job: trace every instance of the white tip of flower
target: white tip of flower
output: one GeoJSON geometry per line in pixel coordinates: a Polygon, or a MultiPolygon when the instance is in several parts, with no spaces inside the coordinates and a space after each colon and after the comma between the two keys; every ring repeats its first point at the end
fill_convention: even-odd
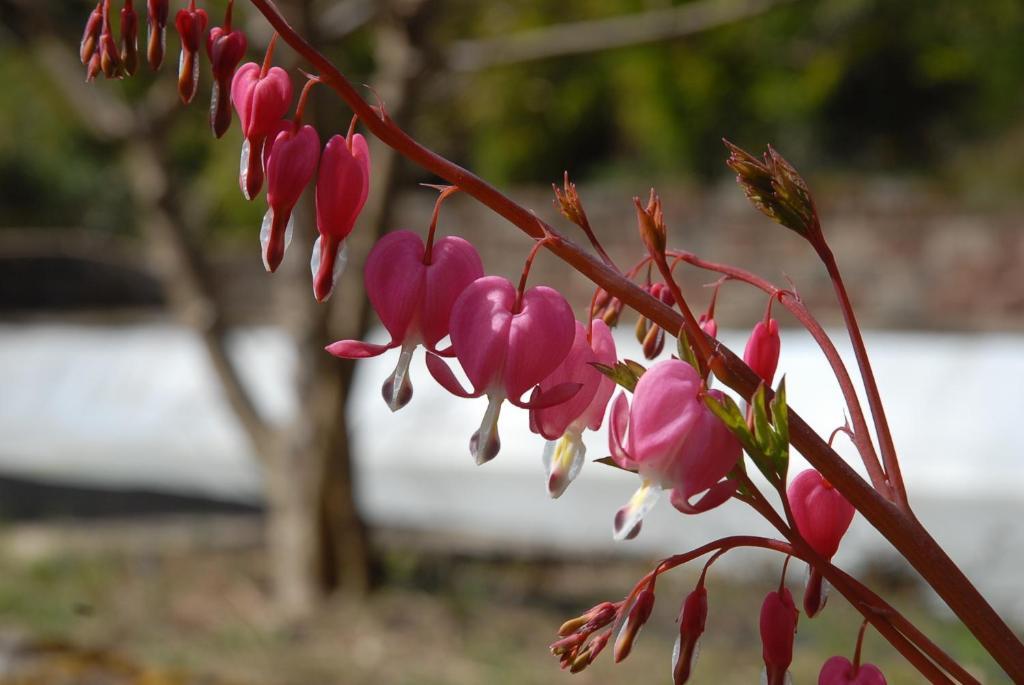
{"type": "MultiPolygon", "coordinates": [[[[346,241],[342,241],[337,250],[332,272],[331,289],[331,294],[346,267],[348,260],[348,247],[346,241]]],[[[323,238],[321,236],[316,239],[313,247],[310,265],[312,275],[315,280],[320,270],[322,258],[322,252],[321,247],[323,238]]],[[[330,293],[326,296],[329,297],[330,293]]]]}
{"type": "Polygon", "coordinates": [[[248,185],[249,165],[251,150],[251,146],[247,137],[243,142],[241,150],[239,172],[239,181],[242,192],[246,200],[250,201],[254,198],[249,193],[248,185]]]}
{"type": "Polygon", "coordinates": [[[477,464],[481,465],[493,459],[500,450],[500,441],[497,424],[504,397],[497,395],[489,397],[488,406],[477,432],[472,435],[470,442],[470,450],[477,464]]]}
{"type": "Polygon", "coordinates": [[[613,538],[618,541],[632,539],[638,536],[643,519],[656,503],[661,493],[661,489],[651,482],[644,480],[641,486],[633,495],[628,504],[619,509],[616,513],[613,525],[613,538]]]}
{"type": "Polygon", "coordinates": [[[413,388],[408,376],[409,367],[416,344],[408,341],[402,347],[398,363],[394,371],[387,379],[382,388],[382,394],[390,410],[395,412],[407,405],[413,395],[413,388]]]}
{"type": "MultiPolygon", "coordinates": [[[[261,252],[264,266],[267,271],[272,271],[268,258],[268,248],[270,241],[272,228],[274,220],[274,211],[271,207],[265,215],[261,227],[260,236],[261,252]]],[[[289,218],[285,231],[284,242],[284,251],[286,251],[291,242],[294,231],[294,214],[289,216],[289,218]]]]}
{"type": "Polygon", "coordinates": [[[543,452],[542,459],[547,476],[547,488],[549,496],[556,499],[561,496],[570,484],[577,476],[581,470],[585,460],[586,448],[579,433],[568,432],[556,441],[547,441],[543,452]]]}

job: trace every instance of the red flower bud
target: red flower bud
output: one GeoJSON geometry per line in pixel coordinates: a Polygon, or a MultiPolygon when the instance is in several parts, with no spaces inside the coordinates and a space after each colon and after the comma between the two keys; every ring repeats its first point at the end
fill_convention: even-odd
{"type": "Polygon", "coordinates": [[[199,71],[199,52],[201,48],[208,21],[207,13],[203,10],[196,8],[193,0],[188,8],[180,10],[176,16],[175,25],[181,40],[182,49],[179,67],[178,91],[183,103],[188,104],[194,99],[198,87],[199,71]]]}
{"type": "Polygon", "coordinates": [[[98,46],[103,26],[103,0],[100,1],[90,14],[86,24],[80,46],[80,57],[82,64],[88,66],[98,46]]]}
{"type": "Polygon", "coordinates": [[[637,596],[630,610],[626,620],[616,639],[613,651],[614,661],[618,663],[628,657],[639,631],[650,617],[655,601],[654,591],[645,587],[637,596]]]}
{"type": "Polygon", "coordinates": [[[763,603],[760,616],[760,631],[762,643],[762,652],[765,666],[766,685],[783,685],[786,681],[787,671],[792,660],[793,648],[798,616],[791,594],[788,589],[782,587],[781,591],[769,592],[763,603]]]}
{"type": "Polygon", "coordinates": [[[761,377],[766,383],[771,384],[777,367],[780,353],[780,341],[778,325],[774,319],[769,318],[756,324],[746,345],[743,356],[745,363],[761,377]]]}
{"type": "Polygon", "coordinates": [[[241,30],[232,30],[231,19],[233,3],[229,2],[223,27],[216,27],[211,30],[207,39],[207,53],[210,59],[213,78],[210,111],[211,128],[217,138],[221,138],[231,125],[231,99],[230,94],[233,76],[247,49],[247,38],[241,30]]]}
{"type": "Polygon", "coordinates": [[[168,22],[169,4],[168,0],[147,0],[148,35],[147,52],[147,60],[153,72],[159,69],[164,59],[166,42],[166,27],[168,22]]]}
{"type": "Polygon", "coordinates": [[[276,135],[266,167],[268,186],[267,197],[269,208],[264,220],[260,235],[265,268],[271,272],[276,271],[282,260],[291,237],[292,225],[291,214],[303,191],[315,173],[320,154],[319,136],[313,127],[307,125],[297,129],[293,128],[276,135]]]}
{"type": "Polygon", "coordinates": [[[818,554],[827,559],[831,559],[838,549],[841,540],[851,523],[856,510],[817,470],[807,469],[799,474],[792,480],[787,489],[787,497],[798,530],[807,542],[818,554]]]}
{"type": "Polygon", "coordinates": [[[702,584],[687,596],[684,601],[679,619],[679,635],[676,641],[673,656],[673,664],[672,668],[674,685],[684,685],[689,679],[699,653],[699,642],[705,628],[708,609],[707,590],[702,584]]]}
{"type": "Polygon", "coordinates": [[[843,656],[833,656],[825,662],[819,675],[818,685],[888,685],[885,677],[877,666],[867,663],[856,666],[843,656]]]}
{"type": "Polygon", "coordinates": [[[138,69],[138,16],[134,8],[132,0],[126,0],[121,12],[120,41],[120,55],[125,74],[132,77],[138,69]]]}

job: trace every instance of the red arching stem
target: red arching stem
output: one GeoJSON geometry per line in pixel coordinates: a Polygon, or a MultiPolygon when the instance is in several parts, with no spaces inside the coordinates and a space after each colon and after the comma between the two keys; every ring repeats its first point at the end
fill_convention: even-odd
{"type": "Polygon", "coordinates": [[[785,588],[785,584],[788,567],[789,563],[792,558],[792,555],[787,555],[785,558],[780,578],[778,593],[781,595],[785,588]]]}
{"type": "MultiPolygon", "coordinates": [[[[789,413],[791,442],[807,460],[844,494],[848,501],[900,552],[956,614],[1012,679],[1024,683],[1024,645],[926,530],[912,515],[894,505],[868,484],[828,446],[793,409],[789,413]]],[[[681,330],[685,321],[674,311],[545,224],[532,213],[478,177],[419,144],[388,118],[382,118],[364,101],[335,66],[292,29],[271,0],[249,0],[286,42],[319,72],[322,78],[360,117],[373,134],[414,163],[454,184],[536,240],[547,236],[547,247],[559,258],[630,307],[671,333],[681,330]]],[[[731,350],[717,345],[715,371],[721,381],[749,400],[758,387],[759,379],[731,350]]],[[[884,633],[890,641],[902,638],[898,632],[894,635],[884,633]]]]}
{"type": "Polygon", "coordinates": [[[297,105],[293,122],[293,131],[298,131],[301,127],[305,108],[312,88],[320,82],[319,77],[310,77],[305,84],[302,91],[297,105]]]}
{"type": "Polygon", "coordinates": [[[866,619],[862,623],[858,633],[852,666],[852,671],[851,676],[855,677],[859,671],[861,659],[862,646],[865,633],[868,623],[866,619]]]}
{"type": "Polygon", "coordinates": [[[526,289],[526,285],[531,268],[536,256],[545,243],[545,238],[535,242],[525,262],[517,290],[517,295],[514,313],[519,313],[521,310],[523,297],[526,289]]]}
{"type": "Polygon", "coordinates": [[[435,240],[435,234],[442,205],[446,199],[459,192],[458,186],[447,186],[441,190],[435,203],[429,228],[427,240],[424,252],[423,264],[428,265],[432,264],[432,250],[435,240]]]}
{"type": "Polygon", "coordinates": [[[883,463],[897,503],[907,514],[912,515],[908,504],[906,491],[891,434],[871,365],[855,314],[836,261],[830,249],[823,243],[814,245],[820,257],[824,263],[831,279],[844,317],[861,374],[880,448],[883,463]]]}
{"type": "Polygon", "coordinates": [[[226,7],[224,23],[223,28],[226,33],[231,33],[232,29],[232,22],[233,8],[234,0],[228,0],[227,7],[226,7]]]}

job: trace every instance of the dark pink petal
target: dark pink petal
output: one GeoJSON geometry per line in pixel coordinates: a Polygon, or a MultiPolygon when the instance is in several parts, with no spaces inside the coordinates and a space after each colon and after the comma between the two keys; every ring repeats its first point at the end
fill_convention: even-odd
{"type": "MultiPolygon", "coordinates": [[[[601,426],[606,409],[616,386],[611,379],[598,372],[600,379],[598,388],[584,414],[580,417],[591,430],[598,430],[601,426]]],[[[597,362],[613,367],[617,359],[617,351],[610,328],[603,320],[595,319],[592,323],[592,336],[591,343],[597,362]]]]}
{"type": "Polygon", "coordinates": [[[458,237],[445,237],[436,241],[432,249],[431,262],[426,268],[425,287],[420,316],[420,327],[426,347],[432,349],[449,334],[449,325],[453,305],[470,284],[484,275],[482,262],[477,251],[470,242],[458,237]]]}
{"type": "Polygon", "coordinates": [[[369,182],[366,142],[361,135],[355,133],[354,142],[360,145],[353,149],[365,158],[358,160],[349,149],[346,139],[339,135],[333,136],[327,144],[321,157],[316,193],[316,205],[317,227],[321,235],[343,240],[350,234],[367,197],[369,182]]]}
{"type": "Polygon", "coordinates": [[[464,389],[447,364],[438,356],[432,353],[428,352],[426,358],[426,362],[428,370],[437,382],[448,391],[457,396],[465,398],[478,397],[483,393],[480,392],[474,393],[464,389]]]}
{"type": "Polygon", "coordinates": [[[508,340],[508,351],[504,372],[504,380],[508,398],[518,398],[531,388],[544,380],[563,362],[573,343],[575,320],[570,306],[562,295],[554,289],[543,286],[538,286],[525,291],[520,310],[512,319],[508,340]]]}
{"type": "Polygon", "coordinates": [[[408,334],[423,294],[426,269],[422,262],[424,246],[420,236],[410,231],[397,231],[388,234],[379,240],[369,254],[364,269],[364,282],[370,300],[380,319],[391,335],[394,343],[400,343],[408,334]]]}
{"type": "Polygon", "coordinates": [[[730,480],[723,480],[714,484],[711,488],[707,489],[704,495],[695,503],[690,503],[690,498],[681,493],[677,488],[672,490],[670,501],[674,507],[682,513],[692,515],[706,512],[723,504],[730,499],[736,490],[737,484],[730,480]]]}
{"type": "MultiPolygon", "coordinates": [[[[689,500],[695,495],[711,488],[729,473],[742,456],[742,447],[730,430],[703,404],[700,408],[699,415],[674,462],[670,477],[675,488],[684,500],[689,500]]],[[[721,391],[711,390],[708,394],[718,400],[724,395],[721,391]]]]}
{"type": "Polygon", "coordinates": [[[252,96],[255,83],[259,80],[260,65],[253,62],[249,62],[239,67],[234,75],[231,86],[231,99],[239,118],[242,127],[243,137],[248,137],[250,133],[252,110],[252,96]]]}
{"type": "Polygon", "coordinates": [[[760,632],[762,643],[762,653],[765,664],[768,685],[782,685],[786,680],[786,674],[791,663],[798,615],[792,596],[788,589],[784,588],[779,592],[769,592],[763,603],[760,615],[760,632]]]}
{"type": "Polygon", "coordinates": [[[274,128],[287,114],[290,108],[293,95],[293,90],[290,77],[286,71],[278,67],[271,67],[263,78],[257,79],[252,88],[249,125],[247,136],[268,136],[274,128]]]}
{"type": "Polygon", "coordinates": [[[369,358],[378,356],[391,349],[393,349],[394,345],[379,345],[356,340],[342,340],[331,344],[325,348],[327,352],[337,357],[351,359],[356,359],[369,358]]]}
{"type": "Polygon", "coordinates": [[[569,425],[578,419],[591,402],[599,386],[602,376],[589,362],[597,361],[586,335],[586,328],[578,320],[575,324],[575,335],[570,351],[559,367],[543,380],[539,386],[542,391],[567,382],[581,383],[580,391],[569,401],[546,408],[536,407],[530,418],[538,428],[540,433],[550,439],[556,439],[564,434],[569,425]]]}
{"type": "Polygon", "coordinates": [[[320,147],[318,134],[312,126],[304,125],[296,132],[289,130],[279,133],[273,143],[266,167],[268,188],[267,199],[270,206],[276,209],[292,209],[315,173],[319,159],[320,147]]]}
{"type": "Polygon", "coordinates": [[[767,325],[763,320],[757,323],[746,345],[743,356],[746,364],[752,369],[767,383],[772,383],[780,355],[780,339],[778,325],[774,319],[769,319],[767,325]]]}
{"type": "Polygon", "coordinates": [[[509,344],[509,333],[512,321],[512,312],[516,299],[516,289],[506,278],[489,276],[478,279],[468,286],[452,307],[450,325],[450,336],[458,359],[477,393],[483,393],[496,383],[500,382],[509,344]]]}

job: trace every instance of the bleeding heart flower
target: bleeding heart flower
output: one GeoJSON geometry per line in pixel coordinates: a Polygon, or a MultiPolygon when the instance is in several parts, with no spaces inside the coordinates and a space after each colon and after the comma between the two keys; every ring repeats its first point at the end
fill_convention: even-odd
{"type": "Polygon", "coordinates": [[[530,429],[548,439],[542,456],[547,473],[547,485],[549,496],[558,498],[578,474],[584,462],[586,451],[581,435],[585,429],[598,430],[602,424],[605,410],[614,390],[615,383],[595,369],[591,364],[598,363],[613,367],[617,359],[614,340],[610,330],[603,320],[596,319],[592,322],[589,337],[586,329],[578,320],[575,325],[575,338],[568,354],[559,367],[538,385],[539,393],[547,392],[564,383],[581,383],[580,389],[570,400],[554,406],[530,410],[530,429]]]}
{"type": "Polygon", "coordinates": [[[189,104],[194,98],[197,91],[199,76],[198,60],[204,34],[205,34],[208,21],[207,13],[202,9],[196,9],[195,0],[191,0],[188,8],[180,10],[176,16],[175,25],[180,37],[182,48],[179,65],[179,74],[178,89],[181,100],[185,104],[189,104]]]}
{"type": "Polygon", "coordinates": [[[80,45],[80,57],[82,64],[88,66],[98,47],[102,32],[104,19],[104,11],[103,0],[100,0],[90,14],[85,27],[80,45]]]}
{"type": "Polygon", "coordinates": [[[540,286],[521,292],[506,278],[491,276],[478,279],[463,292],[452,309],[450,331],[454,352],[473,387],[472,391],[464,390],[449,367],[436,355],[428,355],[427,362],[429,371],[443,387],[459,397],[478,397],[487,394],[489,404],[479,429],[471,438],[470,450],[479,465],[493,459],[501,448],[496,425],[502,403],[507,399],[516,405],[528,409],[549,407],[569,400],[582,386],[578,383],[563,383],[545,392],[535,391],[528,402],[521,401],[522,395],[542,382],[562,363],[572,346],[574,338],[574,318],[571,308],[562,295],[552,288],[540,286]]]}
{"type": "Polygon", "coordinates": [[[247,49],[247,38],[241,30],[232,30],[232,20],[233,0],[229,0],[223,27],[215,27],[211,30],[207,39],[207,52],[211,62],[213,77],[210,111],[210,123],[216,137],[221,138],[231,126],[231,100],[230,95],[235,71],[247,49]]]}
{"type": "Polygon", "coordinates": [[[377,356],[398,346],[402,348],[397,368],[383,385],[383,396],[393,412],[406,405],[412,396],[413,389],[408,377],[408,367],[416,346],[421,344],[430,352],[439,352],[436,347],[449,333],[449,321],[454,303],[466,288],[484,274],[481,259],[472,244],[459,237],[444,237],[432,245],[429,255],[420,236],[410,231],[397,231],[384,236],[369,253],[364,269],[365,287],[372,305],[391,336],[391,341],[384,346],[353,340],[339,341],[327,347],[327,351],[338,357],[354,359],[377,356]]]}
{"type": "Polygon", "coordinates": [[[689,680],[699,654],[700,639],[704,631],[708,612],[707,591],[702,578],[697,588],[688,595],[684,601],[679,618],[679,632],[673,652],[673,685],[683,685],[689,680]]]}
{"type": "Polygon", "coordinates": [[[674,358],[654,364],[640,379],[634,391],[632,408],[623,393],[618,396],[612,406],[609,431],[609,446],[612,457],[621,468],[638,472],[643,483],[628,503],[615,516],[614,533],[616,539],[630,539],[638,534],[642,520],[654,505],[661,489],[671,489],[671,503],[685,514],[699,513],[720,505],[730,498],[735,489],[735,483],[723,479],[741,456],[741,448],[729,431],[706,407],[700,397],[702,382],[698,373],[688,364],[674,358]],[[689,499],[702,492],[706,493],[695,505],[689,499]]]}
{"type": "Polygon", "coordinates": [[[762,643],[762,652],[765,665],[762,680],[766,685],[785,685],[788,681],[788,669],[792,661],[793,648],[798,616],[791,594],[787,588],[783,587],[778,591],[769,592],[763,603],[760,615],[760,632],[762,643]]]}
{"type": "Polygon", "coordinates": [[[306,125],[301,127],[293,126],[277,135],[267,162],[268,193],[267,198],[269,209],[264,218],[260,236],[264,265],[268,271],[273,272],[278,268],[290,243],[294,225],[292,210],[315,173],[320,153],[320,143],[318,134],[312,126],[306,125]]]}
{"type": "Polygon", "coordinates": [[[757,322],[746,344],[743,357],[746,364],[758,374],[767,384],[771,384],[776,371],[780,354],[780,340],[778,322],[766,315],[765,320],[757,322]]]}
{"type": "MultiPolygon", "coordinates": [[[[808,469],[796,476],[788,486],[787,497],[797,528],[801,535],[816,552],[827,560],[831,559],[837,551],[842,538],[850,526],[855,513],[854,507],[816,470],[808,469]]],[[[827,597],[827,587],[819,572],[811,566],[803,603],[808,617],[813,617],[823,608],[827,597]]]]}
{"type": "Polygon", "coordinates": [[[842,656],[835,656],[828,659],[823,666],[818,679],[819,685],[887,685],[887,681],[878,667],[872,664],[861,664],[856,668],[849,660],[842,656]]]}
{"type": "Polygon", "coordinates": [[[155,71],[159,69],[164,59],[166,42],[166,27],[168,22],[169,6],[169,0],[147,0],[148,33],[147,54],[147,59],[151,69],[155,71]]]}
{"type": "Polygon", "coordinates": [[[240,186],[246,199],[252,200],[260,193],[264,179],[264,155],[265,140],[273,141],[280,125],[291,105],[293,92],[291,80],[285,70],[265,64],[265,69],[255,63],[246,63],[236,71],[231,84],[231,99],[240,120],[244,139],[240,162],[240,186]]]}
{"type": "Polygon", "coordinates": [[[370,161],[368,144],[361,134],[351,134],[348,138],[338,135],[331,138],[322,154],[316,192],[316,205],[317,227],[320,234],[313,248],[311,267],[314,293],[317,301],[322,302],[330,296],[345,264],[345,240],[354,228],[354,224],[368,197],[370,177],[370,161]]]}

